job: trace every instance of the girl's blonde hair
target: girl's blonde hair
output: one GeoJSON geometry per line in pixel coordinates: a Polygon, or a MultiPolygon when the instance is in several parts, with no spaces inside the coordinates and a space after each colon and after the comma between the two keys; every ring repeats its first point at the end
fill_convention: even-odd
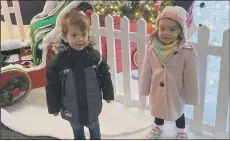
{"type": "MultiPolygon", "coordinates": [[[[181,25],[176,21],[175,20],[171,19],[172,20],[176,22],[179,29],[179,35],[178,35],[178,39],[181,40],[184,38],[184,34],[181,25]]],[[[150,35],[149,37],[151,42],[152,39],[157,36],[158,33],[158,30],[153,31],[150,35]]],[[[158,29],[158,27],[155,28],[158,29]]],[[[156,26],[158,26],[157,24],[156,26]]],[[[170,19],[170,18],[169,18],[170,19]]]]}

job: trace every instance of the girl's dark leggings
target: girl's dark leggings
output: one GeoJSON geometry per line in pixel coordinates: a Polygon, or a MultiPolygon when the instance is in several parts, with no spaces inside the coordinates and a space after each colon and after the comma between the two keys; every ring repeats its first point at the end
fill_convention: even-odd
{"type": "MultiPolygon", "coordinates": [[[[182,116],[175,121],[176,123],[176,127],[179,128],[184,129],[185,127],[185,117],[183,112],[182,116]]],[[[158,126],[164,125],[164,119],[156,118],[155,117],[155,121],[154,121],[156,125],[160,125],[158,126]]]]}

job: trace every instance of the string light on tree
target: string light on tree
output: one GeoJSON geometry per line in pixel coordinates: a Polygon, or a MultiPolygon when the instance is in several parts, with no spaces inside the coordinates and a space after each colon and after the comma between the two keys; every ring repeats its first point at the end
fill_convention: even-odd
{"type": "Polygon", "coordinates": [[[151,19],[149,20],[153,22],[154,19],[153,18],[149,18],[151,19]]]}
{"type": "Polygon", "coordinates": [[[165,6],[169,6],[173,5],[173,0],[159,1],[156,2],[152,1],[145,1],[135,0],[133,1],[103,1],[102,3],[98,3],[95,5],[94,6],[94,12],[95,12],[99,15],[104,16],[108,14],[114,15],[122,17],[125,16],[131,20],[131,21],[135,21],[142,17],[148,22],[153,22],[154,25],[155,21],[155,20],[158,14],[162,11],[165,6]],[[118,13],[116,14],[112,13],[114,12],[118,13]]]}

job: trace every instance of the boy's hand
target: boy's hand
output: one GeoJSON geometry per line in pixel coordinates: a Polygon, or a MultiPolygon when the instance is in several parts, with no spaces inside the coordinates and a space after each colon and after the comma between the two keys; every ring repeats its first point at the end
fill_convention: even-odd
{"type": "Polygon", "coordinates": [[[107,103],[111,103],[111,100],[106,100],[107,103]]]}
{"type": "Polygon", "coordinates": [[[58,113],[54,113],[53,116],[58,116],[60,114],[58,113]]]}

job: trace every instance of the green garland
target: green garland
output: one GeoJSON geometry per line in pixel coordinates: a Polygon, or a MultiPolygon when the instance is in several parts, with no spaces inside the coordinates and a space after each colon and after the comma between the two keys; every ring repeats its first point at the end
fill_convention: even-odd
{"type": "Polygon", "coordinates": [[[25,78],[21,77],[15,77],[11,79],[0,89],[0,102],[6,104],[12,101],[13,97],[13,91],[15,88],[19,88],[23,87],[21,88],[26,89],[25,86],[26,81],[25,78]]]}
{"type": "Polygon", "coordinates": [[[93,6],[94,10],[98,15],[102,15],[104,16],[111,13],[112,17],[114,13],[121,17],[125,16],[131,20],[135,21],[139,19],[139,18],[143,18],[148,22],[152,22],[154,25],[155,21],[155,20],[160,12],[167,6],[169,6],[173,5],[174,0],[169,0],[161,1],[160,3],[155,1],[149,1],[149,0],[142,2],[139,1],[141,0],[136,0],[132,1],[112,1],[108,2],[104,1],[93,6]],[[155,8],[156,6],[156,10],[155,8]]]}
{"type": "Polygon", "coordinates": [[[22,100],[26,97],[28,93],[27,93],[29,91],[31,83],[30,80],[26,80],[28,79],[24,76],[19,76],[9,79],[9,80],[5,85],[0,88],[0,105],[1,107],[13,104],[14,103],[16,103],[22,100]],[[21,91],[28,91],[25,93],[23,93],[22,95],[21,91]]]}

